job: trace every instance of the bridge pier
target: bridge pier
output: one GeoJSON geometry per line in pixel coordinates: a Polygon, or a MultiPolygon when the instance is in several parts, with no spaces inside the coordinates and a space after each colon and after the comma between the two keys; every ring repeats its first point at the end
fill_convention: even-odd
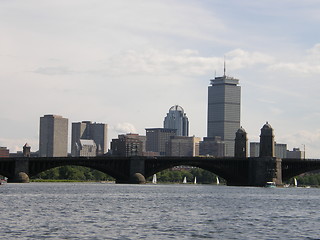
{"type": "Polygon", "coordinates": [[[146,183],[145,174],[145,158],[141,157],[132,157],[130,160],[130,175],[129,182],[127,183],[134,184],[142,184],[146,183]]]}
{"type": "Polygon", "coordinates": [[[15,165],[14,172],[13,176],[12,176],[8,178],[8,182],[13,183],[29,183],[29,175],[28,177],[29,169],[29,159],[27,158],[18,158],[20,159],[15,159],[15,165]]]}
{"type": "Polygon", "coordinates": [[[248,185],[251,186],[256,186],[261,187],[265,186],[266,182],[275,182],[277,186],[278,185],[282,185],[281,159],[273,157],[260,157],[256,158],[253,158],[249,159],[249,170],[248,168],[249,174],[248,185]]]}

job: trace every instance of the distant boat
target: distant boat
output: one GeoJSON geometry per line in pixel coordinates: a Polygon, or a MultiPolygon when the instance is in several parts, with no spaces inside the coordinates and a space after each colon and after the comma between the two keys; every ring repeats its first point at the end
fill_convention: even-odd
{"type": "Polygon", "coordinates": [[[153,184],[157,184],[157,177],[155,173],[153,176],[152,182],[153,184]]]}
{"type": "Polygon", "coordinates": [[[0,185],[2,185],[7,183],[7,178],[3,178],[5,179],[0,179],[0,185]]]}
{"type": "Polygon", "coordinates": [[[216,176],[216,184],[219,185],[220,183],[218,176],[216,176]]]}
{"type": "Polygon", "coordinates": [[[194,184],[197,184],[197,180],[195,176],[194,180],[194,184]]]}
{"type": "Polygon", "coordinates": [[[265,187],[269,188],[273,188],[276,187],[276,183],[274,182],[266,182],[265,187]]]}
{"type": "Polygon", "coordinates": [[[297,180],[298,179],[294,178],[294,186],[297,187],[298,185],[297,180]]]}
{"type": "Polygon", "coordinates": [[[182,183],[185,183],[183,184],[187,183],[187,180],[185,176],[182,183]]]}

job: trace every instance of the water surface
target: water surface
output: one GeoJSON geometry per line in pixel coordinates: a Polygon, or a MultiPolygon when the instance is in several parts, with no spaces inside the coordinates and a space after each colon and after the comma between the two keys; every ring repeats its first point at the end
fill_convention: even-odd
{"type": "Polygon", "coordinates": [[[290,188],[274,188],[232,187],[209,185],[174,184],[170,185],[131,185],[88,183],[32,183],[28,184],[8,184],[0,186],[0,227],[1,239],[132,239],[279,239],[320,239],[320,221],[319,204],[320,189],[290,188]]]}

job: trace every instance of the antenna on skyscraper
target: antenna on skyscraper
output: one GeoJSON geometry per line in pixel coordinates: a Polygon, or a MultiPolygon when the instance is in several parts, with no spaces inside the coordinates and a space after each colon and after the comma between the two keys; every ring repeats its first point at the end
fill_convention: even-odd
{"type": "Polygon", "coordinates": [[[224,78],[226,75],[226,66],[225,55],[224,58],[224,78]]]}

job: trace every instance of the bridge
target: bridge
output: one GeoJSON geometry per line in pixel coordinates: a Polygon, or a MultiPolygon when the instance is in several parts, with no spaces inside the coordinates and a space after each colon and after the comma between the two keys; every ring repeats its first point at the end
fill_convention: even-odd
{"type": "Polygon", "coordinates": [[[274,182],[278,185],[282,185],[282,182],[300,174],[320,169],[320,159],[281,159],[275,157],[273,128],[267,123],[261,128],[260,143],[260,152],[259,157],[247,157],[247,135],[244,129],[240,128],[236,133],[235,142],[235,150],[234,157],[224,157],[220,158],[212,157],[145,157],[141,156],[123,157],[111,156],[89,157],[30,157],[30,147],[24,147],[24,157],[18,158],[0,158],[0,174],[8,178],[9,182],[28,182],[29,178],[49,169],[68,165],[81,166],[95,169],[105,173],[115,178],[117,183],[144,183],[145,179],[160,171],[181,165],[197,167],[211,172],[225,179],[228,185],[239,186],[265,186],[266,182],[274,182]]]}
{"type": "Polygon", "coordinates": [[[144,183],[145,179],[163,170],[171,168],[175,166],[191,166],[200,168],[211,172],[225,179],[228,185],[237,186],[264,186],[266,182],[273,181],[281,186],[282,182],[300,174],[320,169],[320,159],[280,159],[273,157],[269,157],[243,158],[239,157],[225,158],[203,157],[141,157],[143,156],[127,157],[104,156],[102,157],[32,157],[8,158],[0,158],[0,174],[8,178],[8,182],[28,182],[29,177],[32,177],[42,172],[53,168],[70,165],[87,167],[101,171],[115,178],[117,183],[144,183]]]}

